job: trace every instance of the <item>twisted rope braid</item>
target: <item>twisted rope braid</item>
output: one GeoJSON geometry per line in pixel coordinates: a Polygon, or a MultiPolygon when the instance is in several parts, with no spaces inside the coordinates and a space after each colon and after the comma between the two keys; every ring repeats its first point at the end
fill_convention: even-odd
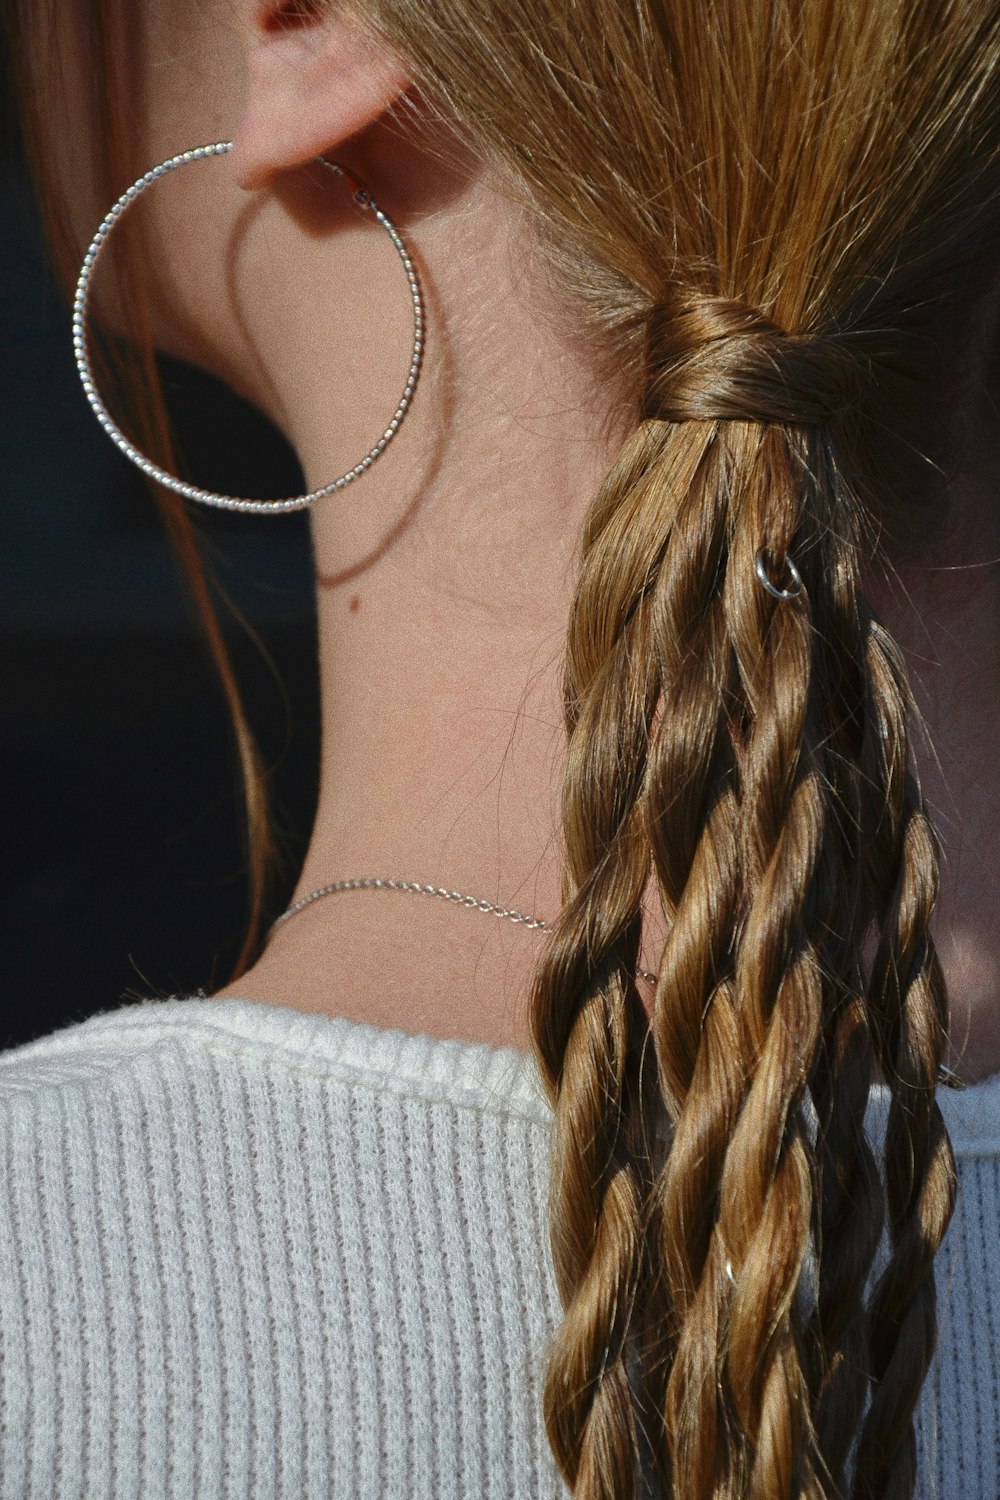
{"type": "MultiPolygon", "coordinates": [[[[726,525],[735,527],[734,550],[753,556],[777,517],[787,543],[802,509],[802,467],[788,461],[786,433],[766,432],[745,494],[736,495],[733,476],[718,465],[681,513],[661,581],[664,608],[654,639],[667,643],[661,673],[669,709],[658,729],[647,808],[653,858],[673,923],[663,956],[653,1024],[665,1102],[673,1123],[672,1149],[654,1192],[661,1255],[673,1293],[664,1420],[676,1496],[825,1494],[816,1469],[831,1477],[809,1420],[810,1388],[819,1382],[791,1308],[812,1231],[813,1198],[824,1182],[803,1122],[804,1093],[821,1055],[822,1026],[835,1016],[844,985],[829,954],[830,895],[856,927],[858,899],[838,837],[830,741],[831,677],[806,615],[775,615],[737,569],[718,587],[726,525]],[[746,701],[745,726],[733,715],[732,660],[738,662],[746,701]],[[730,745],[740,754],[741,785],[736,797],[730,745]],[[747,907],[732,967],[741,901],[747,907]],[[730,1299],[723,1269],[728,1266],[736,1283],[730,1299]]],[[[818,1334],[823,1366],[841,1362],[824,1347],[823,1332],[857,1345],[865,1273],[875,1250],[869,1226],[861,1226],[865,1240],[821,1286],[818,1334]]],[[[863,1182],[866,1163],[854,1095],[846,1142],[829,1133],[831,1109],[823,1110],[827,1133],[820,1147],[833,1168],[853,1161],[863,1182]]],[[[820,1218],[833,1222],[838,1196],[827,1190],[820,1218]]],[[[815,461],[814,445],[797,456],[815,461]]]]}
{"type": "Polygon", "coordinates": [[[562,816],[568,847],[564,904],[535,977],[531,1000],[532,1030],[555,1111],[550,1207],[553,1261],[565,1318],[551,1346],[544,1395],[545,1418],[552,1448],[575,1495],[591,1500],[633,1496],[639,1464],[641,1399],[628,1381],[627,1340],[637,1295],[647,1282],[644,1226],[657,1095],[639,1068],[638,1052],[649,1028],[633,980],[641,932],[641,902],[650,864],[640,814],[650,727],[659,697],[659,679],[649,641],[649,580],[655,576],[669,524],[670,496],[646,481],[661,444],[641,430],[629,444],[596,500],[581,542],[581,567],[568,633],[564,685],[568,753],[562,816]],[[627,534],[633,568],[622,569],[622,544],[627,534]],[[613,577],[625,586],[608,588],[613,577]]]}
{"type": "Polygon", "coordinates": [[[793,1301],[810,1241],[813,1184],[811,1154],[802,1105],[819,1042],[827,987],[820,963],[818,935],[824,915],[817,877],[827,830],[828,804],[821,748],[827,727],[821,684],[816,677],[807,590],[817,558],[810,529],[820,518],[802,515],[801,490],[788,459],[788,437],[776,428],[767,428],[752,466],[733,544],[734,571],[726,579],[727,612],[741,679],[751,713],[742,763],[741,859],[748,910],[736,957],[736,993],[750,1048],[743,1060],[749,1087],[728,1147],[720,1185],[718,1232],[730,1252],[734,1277],[724,1371],[748,1450],[747,1495],[771,1499],[823,1494],[815,1474],[809,1418],[809,1392],[793,1301]],[[807,592],[801,608],[775,609],[769,595],[748,589],[739,561],[765,544],[784,552],[800,530],[797,545],[807,592]]]}
{"type": "Polygon", "coordinates": [[[910,1500],[916,1480],[916,1445],[912,1416],[936,1345],[934,1259],[954,1210],[957,1182],[953,1152],[936,1098],[937,1073],[943,1056],[947,1022],[946,992],[929,925],[938,889],[939,851],[909,764],[907,722],[912,707],[902,658],[887,632],[873,622],[866,638],[875,712],[882,748],[885,796],[880,808],[871,861],[881,919],[881,940],[872,967],[869,990],[871,1011],[881,1019],[875,1037],[883,1076],[891,1091],[885,1151],[891,1256],[872,1297],[870,1339],[872,1400],[858,1439],[854,1500],[910,1500]]]}
{"type": "Polygon", "coordinates": [[[868,1364],[867,1314],[864,1297],[884,1218],[882,1182],[863,1128],[872,1071],[871,1035],[864,1006],[852,989],[835,1009],[825,1029],[821,1051],[823,1064],[815,1070],[811,1091],[818,1119],[816,1158],[815,1238],[819,1272],[816,1304],[806,1341],[816,1354],[809,1372],[813,1415],[820,1466],[833,1496],[849,1493],[846,1466],[864,1407],[868,1364]]]}
{"type": "MultiPolygon", "coordinates": [[[[828,436],[777,420],[762,427],[652,424],[627,445],[588,520],[568,640],[564,690],[569,747],[562,819],[569,849],[564,908],[533,993],[533,1022],[556,1112],[551,1208],[553,1257],[566,1318],[551,1347],[545,1397],[550,1442],[577,1496],[634,1495],[644,1415],[658,1412],[663,1441],[649,1443],[659,1488],[673,1500],[826,1500],[847,1495],[847,1460],[861,1420],[870,1351],[864,1295],[880,1233],[884,1193],[863,1125],[874,1062],[899,1053],[906,1006],[887,983],[892,963],[917,962],[899,937],[894,901],[929,912],[927,894],[893,895],[898,820],[887,813],[899,760],[886,761],[886,672],[872,652],[879,635],[859,597],[850,498],[835,470],[828,436]],[[641,935],[641,899],[651,868],[669,925],[649,1027],[632,979],[641,935]],[[764,548],[779,558],[794,546],[806,585],[800,607],[782,608],[753,581],[752,559],[764,548]],[[873,920],[886,938],[867,987],[858,955],[873,920]],[[818,1256],[814,1307],[803,1307],[804,1271],[811,1246],[818,1256]],[[668,1126],[669,1151],[654,1161],[657,1097],[668,1126]],[[655,1091],[639,1064],[645,1030],[654,1041],[655,1091]],[[628,537],[624,588],[608,588],[620,559],[628,537]],[[629,1373],[628,1351],[640,1344],[639,1379],[629,1373]]],[[[869,1361],[876,1391],[861,1447],[869,1462],[889,1430],[906,1484],[905,1432],[933,1345],[933,1316],[917,1253],[920,1232],[902,1230],[882,1289],[869,1361]],[[893,1330],[904,1321],[923,1331],[924,1369],[908,1384],[891,1370],[893,1330]]],[[[896,1174],[890,1212],[904,1225],[915,1186],[896,1174]]],[[[785,415],[794,403],[786,366],[770,363],[785,415]]]]}
{"type": "Polygon", "coordinates": [[[732,653],[725,628],[720,580],[726,554],[728,518],[724,484],[719,483],[717,451],[712,450],[678,516],[654,595],[654,637],[665,706],[651,748],[645,807],[648,836],[665,911],[671,923],[662,959],[652,1027],[664,1100],[672,1123],[671,1148],[653,1192],[652,1217],[662,1262],[673,1295],[651,1389],[665,1418],[674,1495],[693,1498],[714,1494],[719,1455],[729,1451],[715,1368],[725,1267],[712,1233],[723,1152],[731,1133],[743,1088],[741,1028],[734,1001],[732,954],[738,911],[738,804],[728,726],[727,689],[732,653]]]}
{"type": "MultiPolygon", "coordinates": [[[[880,785],[879,737],[866,707],[869,693],[864,635],[871,611],[859,596],[857,522],[849,505],[843,505],[839,529],[826,532],[827,556],[813,575],[812,612],[825,626],[814,636],[818,676],[824,683],[831,728],[824,752],[834,818],[830,818],[819,885],[825,893],[824,967],[831,983],[831,997],[809,1089],[816,1116],[814,1242],[818,1274],[813,1312],[805,1335],[819,1466],[833,1495],[847,1494],[845,1467],[865,1406],[868,1347],[865,1295],[884,1220],[884,1188],[863,1126],[875,1062],[860,956],[872,917],[872,899],[865,858],[869,827],[863,788],[880,785]]],[[[836,493],[836,474],[828,444],[813,445],[813,481],[829,494],[836,493]]]]}

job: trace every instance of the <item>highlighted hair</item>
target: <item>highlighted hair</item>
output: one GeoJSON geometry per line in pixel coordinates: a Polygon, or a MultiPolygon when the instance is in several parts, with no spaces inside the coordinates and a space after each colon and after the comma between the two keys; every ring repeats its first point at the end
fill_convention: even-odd
{"type": "MultiPolygon", "coordinates": [[[[1000,245],[1000,9],[962,0],[637,0],[372,0],[353,6],[373,32],[412,61],[424,103],[485,161],[538,228],[539,264],[633,426],[584,521],[564,658],[563,905],[531,987],[532,1039],[554,1109],[550,1242],[564,1317],[550,1347],[543,1406],[552,1452],[579,1500],[632,1500],[649,1477],[674,1500],[908,1500],[917,1480],[913,1414],[936,1344],[934,1260],[953,1211],[957,1174],[935,1094],[948,1026],[947,994],[929,928],[938,888],[938,848],[915,775],[909,736],[915,713],[902,654],[866,599],[864,579],[884,540],[902,549],[928,505],[911,434],[944,352],[959,350],[1000,245]],[[653,886],[669,925],[650,1010],[635,987],[644,895],[653,886]],[[759,552],[796,561],[802,593],[779,601],[754,574],[759,552]],[[892,1095],[884,1149],[877,1154],[863,1127],[872,1082],[892,1095]],[[884,1271],[871,1275],[883,1225],[890,1249],[884,1271]]],[[[91,0],[108,36],[122,0],[91,0]]]]}

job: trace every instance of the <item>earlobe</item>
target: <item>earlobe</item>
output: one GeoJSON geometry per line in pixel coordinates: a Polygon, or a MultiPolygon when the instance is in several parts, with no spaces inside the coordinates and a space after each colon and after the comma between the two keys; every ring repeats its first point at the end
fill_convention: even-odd
{"type": "Polygon", "coordinates": [[[385,113],[413,81],[399,57],[339,17],[326,15],[296,26],[271,24],[272,8],[260,10],[256,38],[247,57],[247,89],[243,111],[228,159],[235,181],[246,190],[264,186],[277,172],[304,164],[323,152],[330,152],[385,113]]]}

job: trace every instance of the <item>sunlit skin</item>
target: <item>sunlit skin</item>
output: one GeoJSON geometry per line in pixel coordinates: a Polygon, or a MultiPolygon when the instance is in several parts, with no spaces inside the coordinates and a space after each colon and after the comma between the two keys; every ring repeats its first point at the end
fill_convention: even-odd
{"type": "MultiPolygon", "coordinates": [[[[321,151],[351,166],[409,237],[427,295],[427,359],[415,400],[399,436],[365,477],[312,511],[318,603],[323,731],[319,807],[295,897],[338,878],[376,874],[421,879],[551,917],[560,903],[558,812],[563,749],[558,667],[571,595],[573,553],[583,516],[627,428],[610,418],[620,393],[599,388],[587,357],[546,317],[553,300],[531,262],[529,229],[475,164],[443,174],[421,134],[422,106],[405,65],[332,18],[284,30],[273,8],[250,0],[160,0],[143,8],[142,76],[136,79],[136,172],[186,147],[233,137],[233,154],[174,173],[148,195],[158,324],[163,345],[205,364],[258,404],[294,443],[310,489],[351,467],[380,435],[401,391],[412,342],[411,305],[400,263],[384,232],[358,215],[339,182],[308,163],[321,151]],[[386,114],[409,91],[402,134],[386,114]]],[[[953,1043],[946,1060],[970,1080],[1000,1070],[998,808],[1000,569],[979,564],[1000,555],[996,496],[1000,464],[992,399],[993,309],[977,348],[964,351],[963,463],[950,492],[960,523],[935,567],[902,571],[894,596],[873,578],[872,595],[905,646],[941,767],[921,744],[917,758],[944,843],[944,893],[933,923],[953,1002],[953,1043]]],[[[323,900],[281,928],[250,973],[217,993],[418,1031],[528,1049],[527,985],[541,936],[509,923],[418,897],[363,891],[323,900]]],[[[83,247],[104,209],[87,189],[85,137],[78,129],[65,161],[83,247]]],[[[654,969],[664,930],[651,886],[641,966],[654,969]]],[[[953,422],[944,408],[927,422],[953,422]]]]}

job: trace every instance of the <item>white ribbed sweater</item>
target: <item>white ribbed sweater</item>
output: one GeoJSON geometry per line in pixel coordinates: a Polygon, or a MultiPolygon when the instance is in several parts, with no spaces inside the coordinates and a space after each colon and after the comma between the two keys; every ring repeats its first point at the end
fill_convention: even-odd
{"type": "MultiPolygon", "coordinates": [[[[0,1055],[0,1500],[272,1500],[546,1500],[568,1496],[548,1449],[540,1412],[546,1340],[561,1318],[545,1231],[551,1115],[532,1057],[511,1049],[440,1040],[243,1001],[191,997],[124,1005],[0,1055]]],[[[938,1260],[940,1343],[919,1407],[920,1500],[998,1500],[1000,1487],[1000,1078],[940,1098],[960,1163],[960,1201],[938,1260]]]]}

